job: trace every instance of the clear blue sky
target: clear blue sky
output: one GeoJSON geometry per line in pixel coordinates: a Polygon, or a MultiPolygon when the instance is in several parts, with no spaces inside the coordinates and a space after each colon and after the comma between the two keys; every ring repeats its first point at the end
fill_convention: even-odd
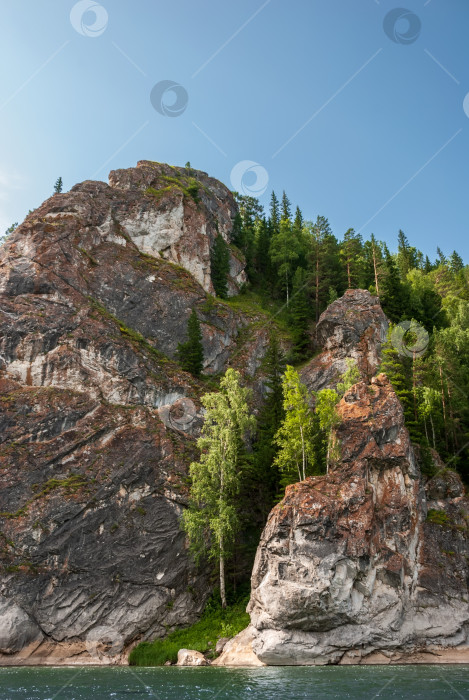
{"type": "MultiPolygon", "coordinates": [[[[383,21],[396,4],[387,0],[212,0],[168,2],[157,0],[102,0],[96,14],[76,8],[73,22],[69,19],[74,0],[2,0],[0,115],[0,231],[38,205],[50,194],[57,176],[63,176],[65,190],[84,179],[106,179],[110,169],[134,166],[141,158],[183,165],[187,161],[230,185],[231,169],[241,161],[254,161],[270,179],[260,202],[267,205],[271,189],[285,191],[308,219],[325,214],[339,237],[350,227],[387,241],[394,250],[397,231],[402,228],[412,242],[434,258],[437,244],[448,254],[455,247],[468,263],[469,121],[462,104],[469,91],[469,0],[401,0],[411,15],[386,23],[394,42],[383,30],[383,21]],[[167,79],[182,85],[188,95],[187,107],[177,118],[158,113],[149,101],[153,85],[167,79]]],[[[247,173],[242,181],[246,188],[256,184],[255,173],[247,173]]],[[[168,106],[175,93],[166,93],[162,101],[168,106]]]]}

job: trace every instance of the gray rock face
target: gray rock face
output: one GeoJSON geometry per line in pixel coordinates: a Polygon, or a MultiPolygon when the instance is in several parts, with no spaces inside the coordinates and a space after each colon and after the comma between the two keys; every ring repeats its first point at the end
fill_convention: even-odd
{"type": "Polygon", "coordinates": [[[328,387],[335,386],[340,376],[347,369],[346,358],[352,358],[356,361],[363,379],[369,381],[376,372],[379,365],[381,344],[385,341],[389,323],[379,303],[379,299],[366,290],[354,289],[347,291],[344,296],[336,300],[321,314],[316,330],[316,345],[323,350],[320,355],[312,359],[301,371],[302,381],[311,389],[316,391],[328,387]]]}
{"type": "Polygon", "coordinates": [[[0,596],[0,654],[10,655],[20,651],[35,641],[39,642],[43,636],[38,626],[25,612],[22,608],[0,596]]]}
{"type": "MultiPolygon", "coordinates": [[[[135,642],[164,635],[169,628],[195,622],[212,587],[204,572],[193,568],[179,519],[187,500],[187,466],[196,456],[195,439],[202,423],[200,396],[207,388],[173,363],[178,343],[187,340],[187,319],[195,307],[202,324],[206,374],[223,371],[228,361],[254,375],[260,366],[267,341],[249,330],[258,322],[209,297],[209,249],[217,230],[228,239],[235,204],[229,190],[204,174],[144,162],[136,168],[111,174],[110,184],[85,182],[65,194],[53,196],[32,213],[0,250],[0,594],[2,603],[0,663],[124,663],[127,651],[135,642]]],[[[230,285],[233,291],[243,278],[242,264],[237,256],[230,285]]]]}

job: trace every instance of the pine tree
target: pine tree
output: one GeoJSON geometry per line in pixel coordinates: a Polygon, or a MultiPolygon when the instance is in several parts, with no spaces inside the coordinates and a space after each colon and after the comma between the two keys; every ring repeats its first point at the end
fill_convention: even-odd
{"type": "Polygon", "coordinates": [[[362,239],[361,235],[356,233],[352,227],[346,231],[341,248],[341,255],[344,261],[347,275],[347,286],[349,289],[357,287],[361,274],[361,265],[362,239]]]}
{"type": "Polygon", "coordinates": [[[272,237],[270,248],[270,256],[273,264],[277,267],[277,271],[280,285],[285,291],[286,295],[287,307],[289,306],[289,302],[291,285],[291,280],[294,270],[294,264],[299,255],[298,244],[297,240],[292,235],[291,224],[287,219],[281,219],[279,232],[272,237]]]}
{"type": "Polygon", "coordinates": [[[306,228],[310,237],[310,258],[311,282],[315,321],[319,321],[319,315],[329,303],[331,290],[334,289],[335,299],[344,292],[343,276],[339,256],[339,245],[331,229],[327,218],[319,215],[314,224],[309,223],[306,228]]]}
{"type": "Polygon", "coordinates": [[[211,276],[212,282],[216,295],[222,299],[226,299],[228,295],[228,276],[230,267],[229,262],[230,259],[229,248],[222,236],[218,234],[214,242],[211,253],[211,276]]]}
{"type": "Polygon", "coordinates": [[[220,588],[222,607],[226,608],[225,564],[233,550],[236,535],[240,527],[238,494],[240,489],[242,476],[240,466],[242,461],[245,437],[255,429],[255,418],[249,415],[248,402],[251,390],[240,387],[241,374],[230,368],[220,382],[220,392],[206,394],[201,398],[206,411],[202,435],[197,442],[200,453],[200,461],[191,464],[190,471],[192,482],[189,508],[183,514],[183,526],[188,536],[191,549],[197,560],[206,555],[211,559],[218,561],[220,588]]]}
{"type": "Polygon", "coordinates": [[[63,184],[62,177],[59,177],[56,181],[54,187],[54,193],[60,193],[62,192],[63,184]]]}
{"type": "Polygon", "coordinates": [[[202,372],[204,355],[202,341],[202,336],[200,324],[196,311],[193,309],[188,321],[188,341],[178,344],[177,356],[182,369],[189,372],[198,378],[202,372]]]}

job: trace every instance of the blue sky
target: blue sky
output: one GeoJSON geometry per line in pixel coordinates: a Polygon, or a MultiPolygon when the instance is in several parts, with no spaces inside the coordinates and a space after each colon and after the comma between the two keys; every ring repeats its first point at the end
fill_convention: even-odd
{"type": "Polygon", "coordinates": [[[469,190],[469,98],[463,103],[469,91],[469,3],[465,0],[402,0],[405,11],[390,16],[397,4],[388,0],[214,0],[163,2],[159,0],[88,0],[79,4],[68,0],[2,0],[2,20],[0,104],[0,232],[48,197],[59,174],[66,190],[84,179],[106,179],[110,169],[134,166],[141,158],[183,165],[188,161],[229,185],[247,192],[267,188],[260,201],[267,206],[271,190],[286,191],[308,219],[325,214],[339,238],[349,226],[387,241],[394,250],[398,228],[403,228],[412,243],[434,258],[437,244],[448,254],[456,248],[469,263],[467,199],[469,190]],[[176,96],[172,91],[164,93],[155,110],[149,94],[163,80],[182,85],[180,116],[165,116],[176,96]],[[259,165],[238,167],[231,176],[234,167],[245,160],[259,165]]]}

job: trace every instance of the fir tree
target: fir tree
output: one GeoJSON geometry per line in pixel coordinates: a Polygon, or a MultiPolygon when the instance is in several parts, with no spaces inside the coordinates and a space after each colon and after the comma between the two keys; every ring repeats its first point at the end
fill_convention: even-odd
{"type": "Polygon", "coordinates": [[[204,355],[202,341],[202,336],[200,324],[196,311],[193,309],[188,321],[188,340],[184,343],[178,345],[177,356],[182,369],[189,372],[195,376],[199,377],[202,372],[204,355]]]}
{"type": "Polygon", "coordinates": [[[218,234],[214,242],[211,253],[211,277],[214,289],[217,296],[222,299],[226,299],[228,295],[228,276],[230,267],[229,262],[230,257],[229,248],[222,236],[218,234]]]}
{"type": "Polygon", "coordinates": [[[54,193],[62,193],[63,184],[62,177],[59,177],[56,181],[54,187],[54,193]]]}

